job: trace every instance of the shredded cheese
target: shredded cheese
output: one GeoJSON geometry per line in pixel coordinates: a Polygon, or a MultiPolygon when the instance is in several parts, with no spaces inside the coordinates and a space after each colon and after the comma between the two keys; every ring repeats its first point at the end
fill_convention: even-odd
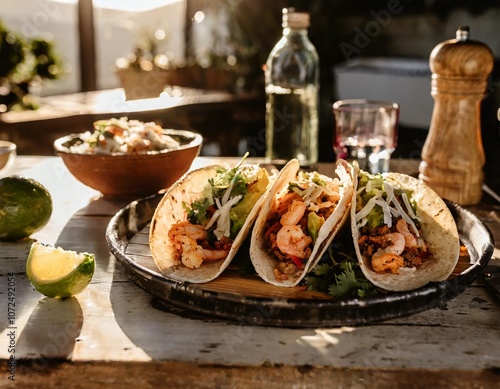
{"type": "MultiPolygon", "coordinates": [[[[220,214],[220,210],[218,208],[214,213],[209,221],[206,225],[205,228],[205,230],[207,230],[215,223],[218,218],[220,214]]],[[[215,200],[218,201],[218,200],[219,199],[215,200]]]]}
{"type": "Polygon", "coordinates": [[[419,220],[418,219],[418,218],[413,211],[413,210],[410,204],[407,194],[403,192],[402,196],[403,200],[404,203],[407,209],[409,216],[413,219],[419,220]]]}
{"type": "MultiPolygon", "coordinates": [[[[365,205],[356,215],[356,224],[358,228],[366,225],[368,219],[367,217],[375,206],[379,206],[383,213],[384,222],[390,229],[392,226],[392,217],[402,217],[413,230],[418,238],[420,235],[416,226],[413,220],[419,220],[411,207],[407,194],[403,191],[402,197],[406,210],[406,212],[394,194],[394,186],[388,182],[384,182],[384,188],[386,195],[386,200],[382,196],[382,192],[378,193],[371,197],[365,205]]],[[[369,192],[373,189],[372,180],[368,180],[367,185],[361,188],[356,192],[359,194],[365,191],[369,192]]]]}
{"type": "Polygon", "coordinates": [[[356,194],[360,194],[364,191],[366,190],[366,186],[361,186],[363,187],[359,187],[356,193],[356,194]]]}
{"type": "Polygon", "coordinates": [[[389,205],[392,201],[394,197],[394,189],[392,185],[386,182],[384,182],[384,188],[386,192],[387,196],[387,198],[386,200],[389,205]]]}
{"type": "Polygon", "coordinates": [[[390,228],[392,227],[392,216],[399,216],[397,211],[394,208],[390,207],[388,203],[384,201],[385,200],[381,197],[375,201],[375,205],[376,205],[380,206],[383,212],[384,219],[384,223],[390,228]]]}
{"type": "Polygon", "coordinates": [[[372,186],[373,181],[372,180],[368,180],[367,184],[365,188],[366,188],[366,192],[371,192],[372,190],[372,188],[373,184],[372,186]]]}
{"type": "Polygon", "coordinates": [[[232,198],[223,205],[216,199],[216,203],[220,212],[217,222],[217,226],[214,233],[218,240],[220,240],[222,236],[230,237],[230,211],[233,205],[240,201],[243,196],[239,195],[232,198]]]}
{"type": "Polygon", "coordinates": [[[379,197],[375,196],[371,198],[370,199],[365,205],[356,215],[356,222],[357,222],[367,217],[368,215],[372,210],[375,205],[378,198],[379,197]]]}
{"type": "Polygon", "coordinates": [[[418,230],[415,224],[411,218],[406,214],[401,205],[395,198],[393,202],[393,203],[398,211],[399,211],[401,215],[400,216],[411,226],[415,233],[418,238],[420,236],[418,232],[418,230]]]}
{"type": "Polygon", "coordinates": [[[336,205],[332,202],[328,201],[318,204],[315,204],[313,203],[308,206],[308,209],[314,212],[318,212],[319,210],[323,208],[327,208],[336,205]]]}
{"type": "Polygon", "coordinates": [[[226,204],[229,198],[231,192],[234,185],[235,180],[237,176],[237,174],[235,174],[229,185],[224,194],[221,201],[222,205],[226,204]]]}
{"type": "Polygon", "coordinates": [[[324,192],[323,187],[314,184],[310,186],[310,190],[308,192],[303,198],[304,202],[306,206],[316,201],[319,196],[324,192]]]}

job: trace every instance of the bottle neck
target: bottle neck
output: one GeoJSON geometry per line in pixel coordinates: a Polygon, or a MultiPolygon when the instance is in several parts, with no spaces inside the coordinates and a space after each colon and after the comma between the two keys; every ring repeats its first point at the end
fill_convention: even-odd
{"type": "Polygon", "coordinates": [[[285,27],[283,30],[283,34],[284,36],[297,35],[303,35],[307,36],[308,35],[308,31],[307,28],[291,27],[285,27]]]}

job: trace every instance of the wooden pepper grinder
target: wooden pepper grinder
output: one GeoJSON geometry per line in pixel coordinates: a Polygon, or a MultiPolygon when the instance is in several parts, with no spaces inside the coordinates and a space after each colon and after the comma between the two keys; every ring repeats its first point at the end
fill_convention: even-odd
{"type": "Polygon", "coordinates": [[[431,53],[429,62],[432,75],[431,93],[434,99],[434,105],[430,127],[422,152],[422,161],[419,168],[421,179],[438,193],[441,197],[462,205],[479,203],[482,195],[483,169],[485,158],[481,137],[480,116],[480,105],[486,90],[488,77],[493,69],[494,57],[490,48],[481,42],[469,40],[469,27],[459,27],[455,39],[448,40],[437,45],[431,53]]]}

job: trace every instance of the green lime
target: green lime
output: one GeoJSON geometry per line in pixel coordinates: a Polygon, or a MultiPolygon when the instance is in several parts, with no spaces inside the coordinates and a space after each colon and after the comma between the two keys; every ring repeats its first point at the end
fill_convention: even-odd
{"type": "Polygon", "coordinates": [[[49,192],[42,184],[35,180],[24,176],[15,175],[0,179],[0,240],[13,241],[28,237],[35,232],[39,230],[47,224],[52,213],[53,207],[52,198],[49,192]]]}
{"type": "Polygon", "coordinates": [[[85,289],[92,279],[95,268],[95,258],[94,254],[86,253],[80,253],[44,244],[35,241],[31,246],[26,265],[26,272],[29,279],[37,291],[49,297],[63,298],[72,296],[79,293],[85,289]]]}

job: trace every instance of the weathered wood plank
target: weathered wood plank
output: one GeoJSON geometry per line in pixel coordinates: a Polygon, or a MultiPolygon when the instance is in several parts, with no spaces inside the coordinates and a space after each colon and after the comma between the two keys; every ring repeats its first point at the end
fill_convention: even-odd
{"type": "MultiPolygon", "coordinates": [[[[80,363],[73,363],[57,361],[24,361],[18,365],[15,383],[5,383],[4,388],[16,388],[20,385],[33,389],[46,388],[49,381],[52,387],[63,387],[69,389],[90,388],[97,389],[142,388],[146,389],[162,387],[183,388],[236,388],[240,389],[259,388],[277,389],[282,388],[349,388],[354,389],[377,388],[382,389],[423,387],[430,388],[444,388],[469,389],[472,382],[476,384],[472,387],[496,388],[498,384],[498,374],[495,370],[475,371],[435,370],[407,369],[403,370],[387,368],[375,369],[346,369],[327,367],[317,367],[309,365],[295,366],[264,364],[260,366],[240,366],[236,365],[224,366],[209,364],[166,361],[143,363],[88,362],[80,363]]],[[[9,374],[6,364],[2,363],[0,369],[0,375],[5,378],[9,374]]]]}

